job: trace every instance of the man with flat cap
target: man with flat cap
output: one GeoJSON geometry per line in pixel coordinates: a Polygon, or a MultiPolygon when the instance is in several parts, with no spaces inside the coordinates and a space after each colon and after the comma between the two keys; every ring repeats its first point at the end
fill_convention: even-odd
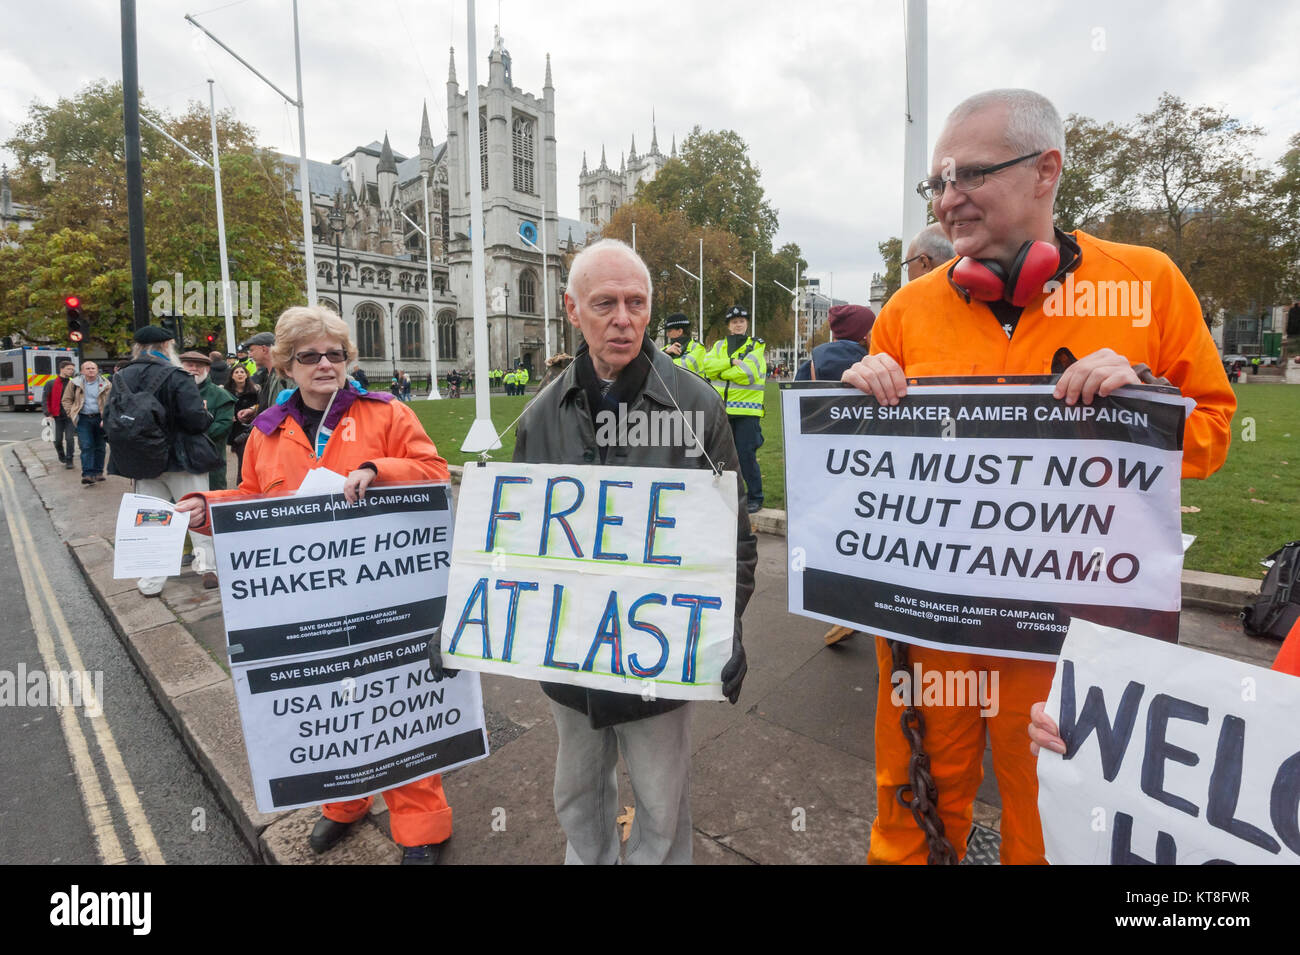
{"type": "MultiPolygon", "coordinates": [[[[207,468],[191,470],[193,438],[203,437],[213,422],[193,378],[180,367],[170,330],[152,325],[139,329],[135,334],[131,361],[114,375],[103,424],[111,452],[108,464],[109,473],[134,479],[134,493],[178,502],[185,494],[208,490],[207,468]]],[[[147,597],[160,596],[166,577],[140,578],[136,588],[147,597]]],[[[197,549],[201,544],[192,534],[191,540],[197,549]]]]}
{"type": "Polygon", "coordinates": [[[697,374],[703,374],[702,370],[703,362],[707,352],[703,344],[692,339],[689,318],[681,312],[670,315],[665,321],[665,331],[668,343],[663,350],[679,366],[697,374]]]}
{"type": "Polygon", "coordinates": [[[763,500],[762,480],[756,457],[757,450],[764,443],[761,428],[766,374],[765,343],[748,335],[749,312],[743,306],[735,305],[727,311],[728,335],[720,339],[705,353],[700,374],[709,379],[723,399],[739,457],[739,467],[747,489],[747,511],[752,514],[761,509],[763,500]]]}
{"type": "Polygon", "coordinates": [[[243,423],[248,424],[263,411],[275,403],[281,390],[287,387],[292,387],[292,383],[286,381],[274,370],[271,349],[275,342],[275,335],[270,332],[261,332],[248,339],[246,345],[250,360],[255,363],[257,371],[251,375],[251,381],[259,387],[259,399],[256,407],[251,406],[238,412],[237,417],[243,423]]]}

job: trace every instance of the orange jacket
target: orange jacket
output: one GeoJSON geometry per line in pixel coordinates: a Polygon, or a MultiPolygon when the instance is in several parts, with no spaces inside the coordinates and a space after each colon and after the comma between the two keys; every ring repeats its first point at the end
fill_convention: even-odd
{"type": "MultiPolygon", "coordinates": [[[[272,494],[286,494],[298,488],[310,470],[322,466],[345,476],[367,461],[378,468],[374,485],[445,481],[450,478],[447,463],[438,453],[412,409],[399,401],[384,400],[390,396],[358,395],[335,426],[319,459],[300,424],[288,414],[268,435],[256,426],[250,433],[245,452],[241,483],[237,489],[204,492],[200,495],[209,503],[272,494]]],[[[200,533],[210,533],[210,511],[202,525],[193,529],[200,533]]],[[[262,414],[276,413],[274,408],[262,414]]]]}
{"type": "Polygon", "coordinates": [[[1186,422],[1182,476],[1204,478],[1216,471],[1226,459],[1236,401],[1193,290],[1169,258],[1155,249],[1109,242],[1075,231],[1083,259],[1066,285],[1052,296],[1039,295],[1025,307],[1010,340],[986,303],[966,300],[948,282],[946,264],[900,289],[885,305],[872,330],[871,354],[886,353],[898,361],[909,377],[1012,374],[1050,374],[1053,354],[1064,345],[1079,359],[1108,347],[1134,364],[1144,363],[1198,403],[1186,422]]]}

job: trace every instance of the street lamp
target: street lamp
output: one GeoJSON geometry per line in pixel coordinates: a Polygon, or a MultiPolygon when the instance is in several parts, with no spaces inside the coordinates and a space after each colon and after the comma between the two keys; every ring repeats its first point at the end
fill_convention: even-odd
{"type": "Polygon", "coordinates": [[[508,306],[510,294],[510,289],[508,281],[502,287],[504,297],[506,361],[507,368],[513,368],[510,346],[509,310],[508,306]]]}
{"type": "Polygon", "coordinates": [[[397,340],[395,336],[395,320],[394,315],[395,303],[389,300],[390,322],[390,351],[392,355],[393,369],[393,378],[397,380],[397,340]]]}
{"type": "Polygon", "coordinates": [[[545,329],[545,357],[548,362],[551,357],[551,315],[549,293],[549,285],[545,230],[545,216],[542,220],[542,236],[543,244],[541,249],[520,231],[518,237],[535,251],[540,251],[542,255],[544,315],[545,329]]]}
{"type": "Polygon", "coordinates": [[[729,273],[743,283],[751,288],[751,305],[750,316],[751,334],[757,338],[756,309],[756,251],[752,252],[751,269],[751,280],[747,280],[733,271],[729,269],[729,273]]]}
{"type": "Polygon", "coordinates": [[[799,298],[797,290],[799,286],[799,266],[796,262],[795,277],[795,289],[793,290],[785,286],[780,282],[774,279],[774,283],[793,296],[795,313],[794,320],[794,368],[797,374],[799,366],[799,298]]]}
{"type": "Polygon", "coordinates": [[[334,240],[336,255],[336,267],[335,272],[339,314],[342,319],[344,314],[342,292],[340,242],[345,222],[345,216],[336,209],[328,215],[329,226],[334,235],[334,240]]]}

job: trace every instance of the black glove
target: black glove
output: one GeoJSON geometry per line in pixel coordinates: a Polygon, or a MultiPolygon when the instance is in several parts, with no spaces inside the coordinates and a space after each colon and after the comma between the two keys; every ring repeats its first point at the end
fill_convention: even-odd
{"type": "Polygon", "coordinates": [[[747,666],[746,655],[739,636],[734,636],[733,641],[733,649],[731,657],[721,671],[722,691],[725,697],[733,704],[737,703],[744,678],[747,672],[747,666]]]}
{"type": "Polygon", "coordinates": [[[444,668],[442,656],[440,650],[440,633],[436,632],[430,636],[427,648],[427,657],[432,673],[433,679],[436,684],[445,678],[457,676],[460,671],[456,669],[444,668]]]}

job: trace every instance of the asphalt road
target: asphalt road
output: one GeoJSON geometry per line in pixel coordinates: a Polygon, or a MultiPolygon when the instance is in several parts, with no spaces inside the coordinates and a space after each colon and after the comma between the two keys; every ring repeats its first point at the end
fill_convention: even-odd
{"type": "Polygon", "coordinates": [[[0,413],[0,602],[5,626],[0,627],[0,803],[0,863],[160,862],[190,864],[246,864],[256,861],[163,714],[85,584],[13,455],[2,447],[23,427],[29,437],[39,433],[39,415],[0,413]],[[100,690],[103,716],[95,717],[93,701],[58,709],[40,696],[39,686],[51,671],[89,673],[85,684],[100,690]]]}

